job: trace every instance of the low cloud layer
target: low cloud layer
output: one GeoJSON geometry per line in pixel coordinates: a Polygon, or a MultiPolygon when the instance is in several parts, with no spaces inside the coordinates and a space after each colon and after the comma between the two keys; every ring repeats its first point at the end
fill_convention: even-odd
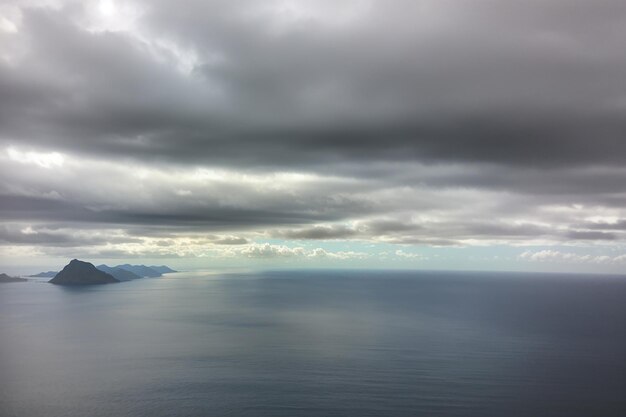
{"type": "Polygon", "coordinates": [[[340,258],[351,250],[331,250],[323,245],[335,242],[423,247],[459,247],[501,245],[516,247],[565,245],[621,248],[625,240],[626,126],[626,58],[621,40],[626,36],[626,5],[618,1],[574,2],[563,0],[526,1],[403,1],[351,0],[340,3],[325,1],[182,1],[64,1],[24,0],[0,4],[0,243],[6,253],[27,249],[55,255],[80,247],[94,256],[200,256],[216,246],[239,256],[268,256],[305,247],[300,256],[340,258]]]}
{"type": "Polygon", "coordinates": [[[330,175],[319,173],[261,172],[169,166],[160,164],[124,164],[98,159],[87,159],[66,154],[54,154],[64,162],[50,165],[46,152],[27,158],[16,158],[16,148],[10,148],[0,159],[6,173],[0,191],[3,195],[0,205],[7,226],[0,230],[0,239],[6,244],[68,245],[73,241],[79,246],[101,243],[116,244],[138,239],[199,237],[213,236],[212,243],[227,245],[244,244],[264,239],[281,239],[291,241],[354,241],[441,246],[483,245],[490,244],[529,245],[620,241],[624,239],[623,223],[626,217],[620,197],[611,193],[580,195],[536,193],[512,189],[506,192],[488,187],[442,186],[438,182],[445,165],[432,169],[416,165],[414,175],[422,180],[411,186],[383,177],[375,179],[330,175]],[[599,196],[608,200],[600,203],[599,196]]]}
{"type": "Polygon", "coordinates": [[[583,264],[615,264],[622,265],[626,264],[626,254],[614,255],[616,256],[598,255],[594,256],[590,255],[584,255],[568,252],[564,252],[553,250],[544,250],[535,252],[529,251],[525,251],[518,257],[523,260],[528,260],[534,262],[545,262],[583,264]]]}

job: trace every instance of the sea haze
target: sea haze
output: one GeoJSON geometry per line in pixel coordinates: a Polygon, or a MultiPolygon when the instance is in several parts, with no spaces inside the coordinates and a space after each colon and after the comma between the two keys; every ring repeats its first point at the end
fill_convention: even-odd
{"type": "Polygon", "coordinates": [[[108,416],[383,416],[583,416],[622,417],[626,415],[626,277],[541,274],[356,271],[286,271],[231,274],[183,273],[110,285],[66,288],[35,281],[0,284],[0,413],[1,417],[108,416]]]}

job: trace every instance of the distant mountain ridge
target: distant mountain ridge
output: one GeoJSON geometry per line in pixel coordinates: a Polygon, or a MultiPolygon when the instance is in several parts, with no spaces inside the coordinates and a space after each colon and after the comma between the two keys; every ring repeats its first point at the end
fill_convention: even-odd
{"type": "Polygon", "coordinates": [[[23,278],[17,277],[12,277],[4,273],[0,273],[0,283],[17,282],[23,282],[28,280],[23,278]]]}
{"type": "Polygon", "coordinates": [[[118,265],[114,267],[119,268],[124,270],[129,271],[141,277],[150,277],[152,278],[159,277],[163,274],[147,266],[143,265],[136,265],[125,264],[121,265],[118,265]]]}
{"type": "MultiPolygon", "coordinates": [[[[130,272],[140,277],[151,277],[153,278],[162,276],[162,274],[176,272],[178,272],[164,265],[160,266],[133,265],[128,264],[124,264],[122,265],[118,265],[113,268],[125,270],[130,272]]],[[[107,268],[112,268],[105,265],[100,265],[107,268]]]]}
{"type": "Polygon", "coordinates": [[[121,282],[111,275],[96,268],[93,264],[75,259],[74,259],[62,269],[53,279],[48,282],[59,285],[90,285],[116,283],[121,282]]]}
{"type": "Polygon", "coordinates": [[[41,272],[37,274],[31,275],[28,276],[30,277],[51,278],[53,278],[59,272],[55,271],[48,271],[46,272],[41,272]]]}
{"type": "Polygon", "coordinates": [[[110,267],[104,264],[96,266],[96,268],[111,275],[120,281],[128,281],[136,279],[143,278],[142,277],[128,270],[117,267],[110,267]]]}

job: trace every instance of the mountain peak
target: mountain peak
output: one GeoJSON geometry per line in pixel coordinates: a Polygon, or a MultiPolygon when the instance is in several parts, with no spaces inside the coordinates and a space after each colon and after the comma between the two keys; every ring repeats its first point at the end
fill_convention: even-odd
{"type": "Polygon", "coordinates": [[[81,261],[77,259],[73,259],[49,282],[54,284],[63,285],[84,285],[103,284],[121,282],[109,274],[99,270],[92,264],[88,262],[81,261]]]}

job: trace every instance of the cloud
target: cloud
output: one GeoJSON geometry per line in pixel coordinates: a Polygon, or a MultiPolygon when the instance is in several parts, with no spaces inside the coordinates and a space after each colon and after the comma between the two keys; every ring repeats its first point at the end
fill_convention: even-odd
{"type": "Polygon", "coordinates": [[[626,219],[617,219],[613,221],[602,221],[588,222],[580,226],[588,229],[597,230],[602,230],[621,231],[626,230],[626,219]]]}
{"type": "Polygon", "coordinates": [[[394,253],[396,257],[400,258],[415,259],[424,259],[426,258],[422,255],[423,254],[406,252],[402,250],[396,250],[394,253]]]}
{"type": "Polygon", "coordinates": [[[259,258],[263,259],[276,258],[284,258],[315,259],[330,259],[337,260],[360,259],[368,257],[368,255],[362,252],[346,251],[328,251],[322,248],[307,249],[302,247],[290,247],[283,245],[276,245],[267,243],[259,244],[254,243],[241,249],[235,250],[230,253],[250,258],[259,258]]]}
{"type": "Polygon", "coordinates": [[[591,5],[554,0],[523,3],[484,1],[467,4],[460,2],[367,2],[352,0],[341,6],[345,13],[329,13],[316,2],[302,2],[290,9],[278,2],[264,7],[255,2],[185,2],[174,7],[168,2],[127,1],[113,20],[96,11],[89,3],[67,1],[52,9],[17,3],[11,6],[21,18],[17,34],[4,40],[14,51],[0,67],[0,90],[3,94],[1,136],[68,151],[175,161],[225,163],[231,166],[320,166],[330,162],[367,161],[485,162],[543,167],[624,163],[622,140],[624,99],[621,86],[626,64],[616,53],[626,9],[617,1],[602,0],[591,5]],[[106,22],[125,21],[130,22],[115,28],[106,22]]]}
{"type": "MultiPolygon", "coordinates": [[[[348,0],[338,5],[329,1],[186,1],[173,3],[160,0],[93,3],[69,0],[52,2],[12,1],[3,2],[0,35],[0,208],[2,246],[40,245],[50,252],[86,247],[93,253],[193,257],[207,254],[207,247],[241,248],[239,256],[309,257],[313,252],[294,253],[293,247],[255,246],[254,242],[273,239],[311,241],[321,246],[343,242],[464,247],[492,245],[621,245],[625,240],[626,196],[625,90],[626,60],[620,40],[626,36],[626,5],[616,0],[600,0],[590,3],[560,0],[502,1],[379,1],[348,0]],[[38,233],[23,234],[29,226],[38,233]]],[[[340,256],[322,247],[316,258],[340,256]]]]}
{"type": "Polygon", "coordinates": [[[344,239],[354,237],[357,235],[357,231],[343,225],[317,225],[315,226],[301,229],[280,231],[276,232],[276,236],[290,239],[323,240],[344,239]]]}
{"type": "Polygon", "coordinates": [[[220,245],[241,245],[249,243],[249,242],[246,238],[234,236],[227,236],[223,237],[220,237],[212,241],[212,243],[220,245]]]}
{"type": "Polygon", "coordinates": [[[63,155],[57,152],[46,153],[30,152],[23,152],[10,146],[7,150],[8,157],[15,161],[26,164],[34,164],[44,168],[60,167],[64,164],[64,159],[63,155]]]}
{"type": "Polygon", "coordinates": [[[90,232],[80,230],[64,228],[52,229],[41,227],[34,228],[30,226],[19,228],[14,225],[7,225],[5,226],[0,226],[0,244],[9,245],[34,245],[48,247],[73,247],[96,246],[107,244],[142,243],[142,239],[130,236],[119,230],[113,230],[90,232]]]}
{"type": "MultiPolygon", "coordinates": [[[[497,189],[430,185],[430,177],[438,178],[445,169],[441,165],[431,172],[420,167],[417,171],[423,181],[411,186],[396,183],[393,178],[380,177],[376,180],[312,172],[246,170],[170,165],[155,162],[127,164],[113,160],[82,157],[70,153],[63,154],[63,164],[52,168],[35,163],[27,170],[21,169],[23,162],[11,155],[55,155],[53,151],[13,147],[0,156],[0,196],[0,215],[16,231],[32,225],[39,228],[94,231],[100,236],[121,232],[139,239],[190,236],[221,235],[211,244],[245,244],[260,238],[330,241],[334,240],[442,246],[459,246],[497,244],[529,245],[622,240],[624,236],[618,223],[594,222],[587,219],[619,219],[626,216],[622,201],[612,193],[605,194],[608,202],[598,207],[598,195],[594,194],[586,205],[584,195],[576,195],[578,204],[572,204],[569,195],[529,194],[512,189],[505,193],[497,189]]],[[[18,234],[5,237],[5,244],[19,244],[24,238],[18,234]]]]}
{"type": "Polygon", "coordinates": [[[527,251],[519,255],[519,259],[528,261],[539,262],[555,262],[578,263],[604,264],[611,263],[618,263],[626,261],[626,255],[613,256],[601,255],[597,255],[595,256],[587,254],[583,255],[569,252],[563,252],[555,250],[543,250],[539,251],[527,251]]]}
{"type": "Polygon", "coordinates": [[[574,230],[567,233],[567,237],[571,239],[578,240],[615,240],[617,236],[613,233],[611,233],[596,231],[578,231],[574,230]]]}

